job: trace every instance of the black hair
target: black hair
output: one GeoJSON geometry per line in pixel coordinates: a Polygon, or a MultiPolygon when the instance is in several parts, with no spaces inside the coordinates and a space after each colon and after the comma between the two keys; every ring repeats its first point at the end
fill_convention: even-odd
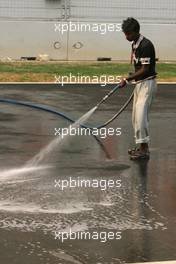
{"type": "Polygon", "coordinates": [[[139,33],[140,29],[140,25],[138,21],[132,17],[129,17],[125,20],[123,20],[122,27],[122,29],[124,33],[129,32],[134,32],[139,33]]]}

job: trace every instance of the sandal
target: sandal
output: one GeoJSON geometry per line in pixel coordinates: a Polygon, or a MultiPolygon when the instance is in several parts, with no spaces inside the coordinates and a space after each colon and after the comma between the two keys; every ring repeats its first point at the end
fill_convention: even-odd
{"type": "Polygon", "coordinates": [[[134,154],[131,154],[130,159],[133,160],[148,160],[150,158],[150,154],[149,151],[145,152],[137,151],[139,152],[135,152],[134,154]]]}
{"type": "Polygon", "coordinates": [[[139,151],[139,148],[137,147],[135,147],[131,149],[128,149],[128,154],[131,155],[132,155],[139,151]]]}

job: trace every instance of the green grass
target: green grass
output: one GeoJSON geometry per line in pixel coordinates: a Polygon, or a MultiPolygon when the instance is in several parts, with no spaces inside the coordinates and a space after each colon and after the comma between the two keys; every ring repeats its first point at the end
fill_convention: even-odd
{"type": "MultiPolygon", "coordinates": [[[[82,64],[74,64],[67,63],[69,64],[59,63],[34,63],[26,62],[28,63],[22,62],[24,63],[18,62],[12,63],[0,63],[0,74],[5,73],[12,74],[16,74],[21,76],[27,74],[40,74],[63,75],[68,75],[72,72],[72,75],[86,75],[91,76],[110,75],[126,76],[133,68],[130,64],[126,63],[120,63],[116,64],[112,63],[102,63],[82,64]]],[[[169,79],[171,78],[176,79],[176,64],[170,64],[158,63],[157,66],[158,77],[162,79],[169,79]]],[[[25,77],[27,78],[30,82],[30,77],[25,77]]]]}
{"type": "Polygon", "coordinates": [[[176,78],[176,64],[157,64],[157,68],[158,76],[161,78],[176,78]]]}
{"type": "Polygon", "coordinates": [[[45,64],[41,65],[27,64],[14,64],[16,65],[10,64],[0,64],[0,72],[22,73],[48,73],[53,74],[66,75],[70,73],[75,74],[86,74],[90,76],[96,75],[109,74],[119,74],[124,73],[128,70],[129,66],[130,65],[124,64],[98,64],[86,65],[82,65],[74,64],[76,65],[62,64],[45,64]]]}

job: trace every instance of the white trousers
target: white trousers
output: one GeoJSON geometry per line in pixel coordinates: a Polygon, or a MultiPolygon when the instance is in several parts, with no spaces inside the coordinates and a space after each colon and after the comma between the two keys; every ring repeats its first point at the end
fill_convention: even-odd
{"type": "Polygon", "coordinates": [[[133,105],[132,118],[132,122],[134,131],[134,135],[136,143],[136,144],[147,143],[148,143],[150,139],[149,136],[149,111],[154,97],[157,90],[157,86],[156,79],[150,79],[152,80],[147,80],[137,84],[136,85],[134,92],[133,105]]]}

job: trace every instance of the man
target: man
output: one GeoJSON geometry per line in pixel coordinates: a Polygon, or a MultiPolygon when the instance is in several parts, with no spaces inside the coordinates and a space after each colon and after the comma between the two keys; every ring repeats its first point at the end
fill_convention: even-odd
{"type": "Polygon", "coordinates": [[[133,80],[137,81],[134,92],[133,104],[132,121],[133,126],[134,130],[134,135],[136,144],[140,146],[127,150],[129,155],[132,160],[149,159],[149,121],[148,116],[150,107],[157,88],[156,80],[155,63],[155,50],[152,42],[140,34],[140,26],[137,20],[133,18],[128,18],[122,22],[122,29],[128,41],[132,42],[132,53],[131,60],[134,65],[135,73],[130,75],[126,78],[121,81],[120,85],[123,87],[129,82],[133,80]]]}

